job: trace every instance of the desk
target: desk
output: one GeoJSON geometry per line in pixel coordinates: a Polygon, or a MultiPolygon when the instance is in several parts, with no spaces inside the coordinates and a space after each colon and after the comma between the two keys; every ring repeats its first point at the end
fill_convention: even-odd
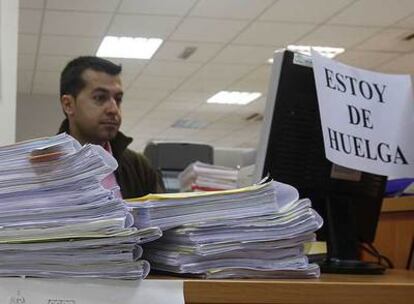
{"type": "Polygon", "coordinates": [[[392,270],[383,275],[373,276],[323,274],[320,279],[294,280],[209,280],[184,279],[184,292],[186,303],[205,303],[248,303],[252,304],[267,303],[290,304],[308,304],[312,303],[325,304],[408,304],[414,303],[414,271],[392,270]]]}
{"type": "MultiPolygon", "coordinates": [[[[396,268],[401,269],[405,269],[408,263],[410,251],[414,240],[414,196],[409,197],[391,198],[384,199],[376,233],[374,244],[380,253],[390,258],[396,268]]],[[[364,259],[375,261],[376,259],[363,255],[364,259]]]]}

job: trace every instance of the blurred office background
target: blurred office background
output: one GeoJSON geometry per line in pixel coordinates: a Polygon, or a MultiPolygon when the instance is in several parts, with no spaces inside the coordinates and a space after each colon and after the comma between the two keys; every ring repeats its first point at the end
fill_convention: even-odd
{"type": "Polygon", "coordinates": [[[249,154],[258,144],[271,67],[268,61],[274,51],[291,44],[325,46],[345,48],[345,52],[336,57],[339,61],[359,67],[389,73],[414,73],[414,0],[408,0],[87,0],[20,0],[19,8],[16,141],[55,133],[63,117],[58,96],[60,71],[71,58],[81,55],[95,55],[104,36],[125,36],[163,39],[163,43],[151,59],[112,59],[123,66],[123,83],[126,94],[123,104],[123,122],[122,131],[134,138],[132,149],[142,151],[149,141],[183,141],[209,144],[217,149],[244,150],[249,154]],[[246,105],[210,104],[205,101],[221,90],[233,91],[260,92],[261,97],[246,105]]]}

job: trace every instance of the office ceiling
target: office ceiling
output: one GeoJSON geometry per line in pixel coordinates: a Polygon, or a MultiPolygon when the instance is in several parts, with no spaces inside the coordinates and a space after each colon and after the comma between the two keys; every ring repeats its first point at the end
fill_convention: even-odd
{"type": "Polygon", "coordinates": [[[260,132],[261,122],[254,113],[263,113],[271,65],[266,62],[274,50],[290,44],[305,44],[340,47],[346,48],[346,52],[336,58],[341,61],[361,68],[394,73],[414,73],[414,40],[403,40],[414,32],[414,0],[184,0],[20,0],[18,68],[18,92],[29,94],[45,94],[58,96],[59,73],[67,61],[78,55],[95,54],[104,35],[120,35],[163,38],[164,43],[151,60],[113,60],[123,64],[123,82],[126,93],[123,108],[123,131],[134,138],[133,148],[141,150],[148,140],[193,141],[202,142],[222,147],[256,147],[260,132]],[[221,90],[260,91],[264,96],[246,106],[206,104],[206,99],[221,90]],[[185,61],[178,57],[186,47],[197,47],[196,52],[185,61]],[[171,127],[175,124],[181,126],[193,126],[193,128],[171,127]]]}

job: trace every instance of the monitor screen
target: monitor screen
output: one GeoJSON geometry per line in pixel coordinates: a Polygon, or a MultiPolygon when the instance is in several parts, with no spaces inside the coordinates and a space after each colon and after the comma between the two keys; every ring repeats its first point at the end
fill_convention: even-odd
{"type": "Polygon", "coordinates": [[[386,181],[386,177],[353,170],[335,165],[326,159],[324,149],[322,131],[314,77],[310,57],[285,50],[275,53],[261,137],[257,153],[255,181],[259,181],[262,177],[269,175],[274,179],[294,186],[299,190],[301,197],[309,197],[315,210],[324,218],[324,225],[318,235],[319,239],[327,241],[329,260],[359,260],[359,246],[360,242],[373,243],[386,181]]]}

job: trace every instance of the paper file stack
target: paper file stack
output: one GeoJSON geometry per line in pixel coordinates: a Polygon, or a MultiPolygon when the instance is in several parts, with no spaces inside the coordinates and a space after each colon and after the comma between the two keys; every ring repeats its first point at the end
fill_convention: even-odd
{"type": "Polygon", "coordinates": [[[184,171],[179,174],[180,190],[183,191],[204,191],[225,190],[237,188],[237,184],[238,170],[232,168],[208,164],[197,161],[197,162],[190,164],[184,171]]]}
{"type": "Polygon", "coordinates": [[[101,186],[101,181],[118,167],[115,159],[100,146],[86,145],[81,147],[78,142],[66,134],[25,142],[0,148],[0,276],[67,277],[89,277],[134,279],[143,278],[148,274],[149,266],[148,261],[140,260],[142,249],[139,244],[161,237],[161,230],[150,227],[140,230],[132,226],[133,219],[122,199],[117,198],[114,194],[115,189],[106,189],[101,186]]]}
{"type": "Polygon", "coordinates": [[[296,189],[288,185],[272,181],[262,185],[225,191],[147,196],[130,203],[138,227],[157,225],[164,231],[163,237],[146,245],[144,255],[150,262],[153,269],[175,273],[214,278],[239,278],[243,277],[268,278],[295,278],[318,277],[320,272],[318,265],[309,263],[304,253],[304,243],[315,240],[314,232],[322,226],[322,219],[311,207],[311,202],[307,199],[300,199],[296,189]]]}

